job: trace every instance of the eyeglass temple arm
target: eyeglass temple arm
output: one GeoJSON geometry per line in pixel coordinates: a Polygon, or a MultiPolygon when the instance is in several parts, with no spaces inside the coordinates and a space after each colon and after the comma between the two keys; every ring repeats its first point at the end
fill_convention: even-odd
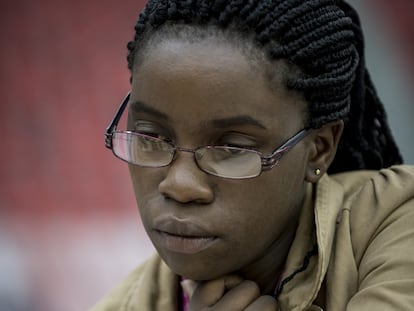
{"type": "Polygon", "coordinates": [[[301,140],[307,135],[309,134],[310,130],[311,129],[305,128],[300,131],[293,137],[287,141],[281,146],[275,150],[272,154],[268,156],[262,157],[262,170],[269,170],[274,167],[283,155],[283,154],[287,152],[293,147],[301,140]]]}
{"type": "Polygon", "coordinates": [[[115,130],[124,111],[127,104],[128,104],[130,97],[130,92],[128,92],[128,93],[122,102],[115,115],[108,127],[106,128],[105,135],[105,146],[110,149],[112,149],[112,136],[115,130]]]}

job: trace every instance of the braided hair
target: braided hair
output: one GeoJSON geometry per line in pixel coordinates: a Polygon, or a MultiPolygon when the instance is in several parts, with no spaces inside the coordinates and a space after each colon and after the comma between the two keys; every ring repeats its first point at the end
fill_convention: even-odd
{"type": "Polygon", "coordinates": [[[334,160],[329,169],[329,173],[341,172],[360,169],[379,169],[403,162],[388,125],[384,108],[378,97],[365,65],[364,54],[364,40],[358,15],[350,5],[340,0],[149,0],[137,21],[134,39],[128,43],[128,68],[132,71],[137,59],[137,53],[145,48],[146,42],[157,32],[179,25],[208,29],[217,28],[241,38],[248,38],[251,44],[267,53],[269,60],[283,59],[293,68],[299,68],[300,72],[285,80],[287,88],[299,91],[308,103],[308,115],[307,126],[311,128],[319,128],[325,124],[337,120],[345,120],[345,128],[334,160]]]}

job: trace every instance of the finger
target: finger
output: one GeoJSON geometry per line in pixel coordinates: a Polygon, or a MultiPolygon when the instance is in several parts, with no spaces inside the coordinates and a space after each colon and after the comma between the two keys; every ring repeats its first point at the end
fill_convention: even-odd
{"type": "Polygon", "coordinates": [[[244,280],[240,276],[236,275],[228,275],[223,277],[224,283],[225,292],[230,290],[242,283],[244,280]]]}
{"type": "Polygon", "coordinates": [[[243,310],[253,302],[260,296],[260,291],[259,287],[254,281],[245,280],[244,281],[226,293],[220,301],[219,300],[215,306],[218,310],[224,310],[228,311],[235,310],[243,310]]]}
{"type": "Polygon", "coordinates": [[[204,282],[198,284],[194,292],[190,301],[190,305],[195,306],[211,306],[216,304],[223,296],[227,291],[232,289],[243,281],[241,277],[234,275],[229,275],[213,280],[204,282]]]}
{"type": "Polygon", "coordinates": [[[276,299],[269,295],[263,295],[265,296],[261,296],[257,299],[244,310],[246,311],[278,311],[278,305],[276,299]]]}

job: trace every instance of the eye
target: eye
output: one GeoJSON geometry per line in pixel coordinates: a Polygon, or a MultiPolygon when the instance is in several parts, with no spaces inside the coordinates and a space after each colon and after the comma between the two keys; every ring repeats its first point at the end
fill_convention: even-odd
{"type": "Polygon", "coordinates": [[[134,122],[134,126],[131,130],[135,132],[149,136],[160,139],[165,141],[170,142],[172,141],[171,136],[165,128],[156,123],[151,121],[141,120],[137,120],[134,122]]]}
{"type": "Polygon", "coordinates": [[[223,148],[222,150],[229,155],[234,156],[238,155],[242,155],[251,150],[243,147],[229,146],[225,146],[229,148],[223,148]]]}
{"type": "Polygon", "coordinates": [[[257,141],[253,138],[242,134],[235,133],[231,133],[221,137],[217,144],[218,145],[225,147],[230,147],[228,148],[224,148],[229,151],[227,152],[234,153],[238,153],[243,152],[243,150],[235,149],[232,148],[236,148],[253,150],[257,149],[258,145],[257,141]]]}

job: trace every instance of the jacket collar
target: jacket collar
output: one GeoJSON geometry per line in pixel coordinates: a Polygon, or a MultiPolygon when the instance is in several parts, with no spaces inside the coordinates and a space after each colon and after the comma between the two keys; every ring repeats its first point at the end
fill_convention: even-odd
{"type": "Polygon", "coordinates": [[[308,184],[305,202],[300,218],[295,238],[288,255],[281,283],[281,291],[278,299],[281,310],[305,310],[311,306],[313,302],[317,297],[321,287],[329,264],[338,213],[343,201],[343,191],[341,186],[329,177],[325,175],[320,180],[317,185],[308,184]]]}

